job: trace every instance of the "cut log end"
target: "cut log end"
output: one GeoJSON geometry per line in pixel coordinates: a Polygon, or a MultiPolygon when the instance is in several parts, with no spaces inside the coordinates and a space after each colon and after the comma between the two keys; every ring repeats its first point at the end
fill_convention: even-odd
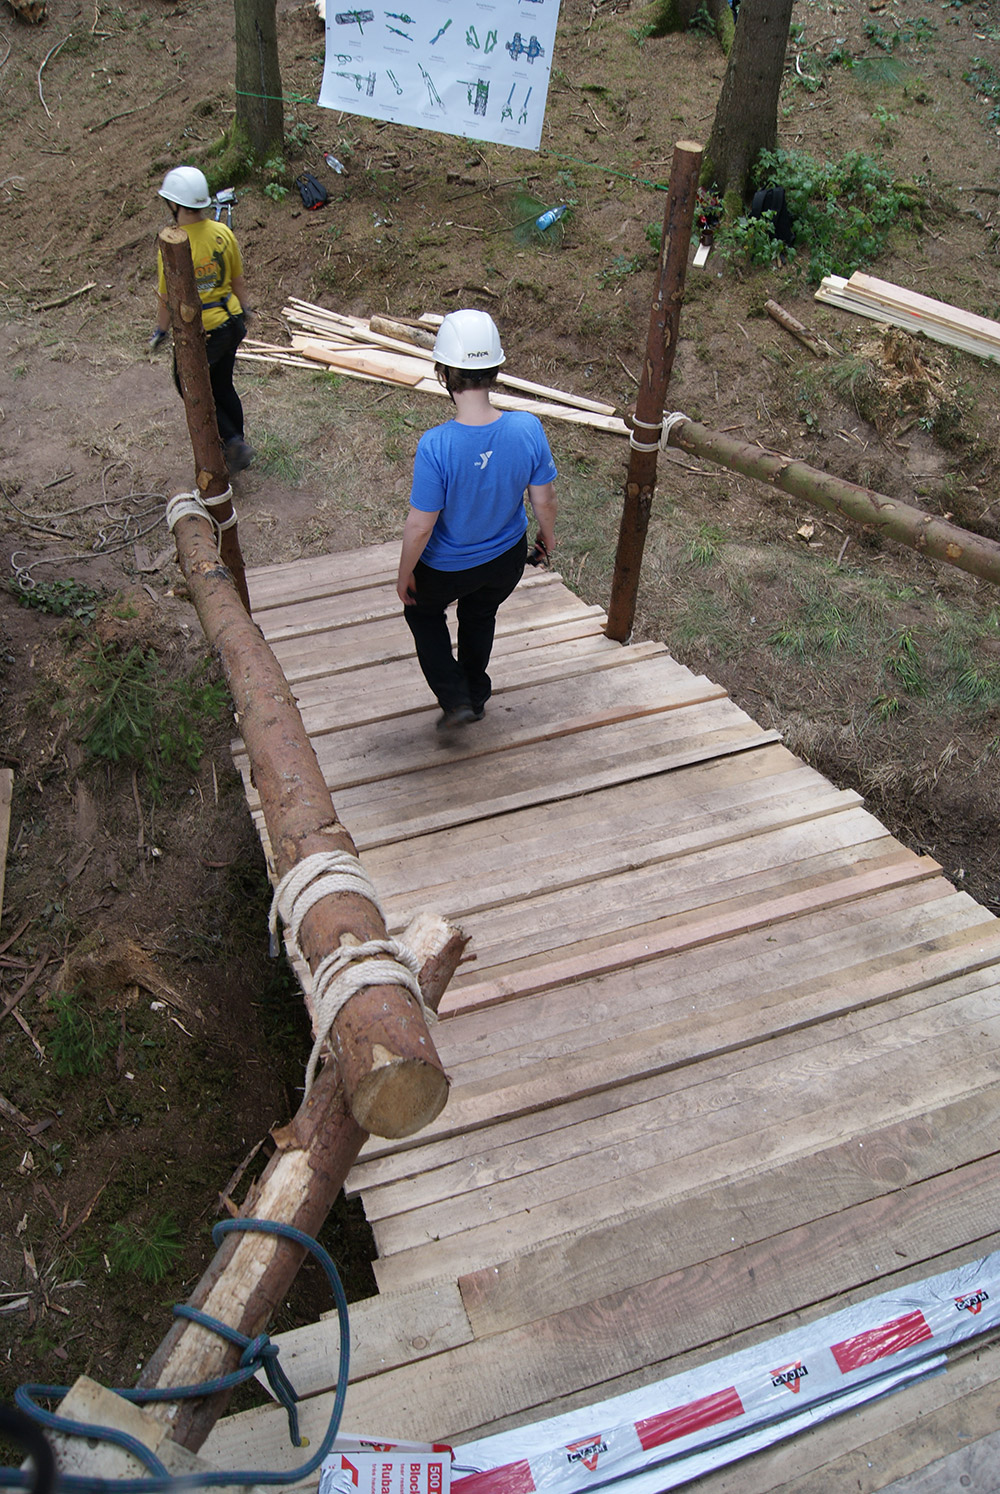
{"type": "Polygon", "coordinates": [[[387,1139],[401,1139],[415,1134],[435,1120],[446,1104],[449,1086],[446,1075],[437,1067],[420,1059],[394,1058],[366,1075],[352,1096],[351,1108],[355,1121],[369,1133],[387,1139]]]}

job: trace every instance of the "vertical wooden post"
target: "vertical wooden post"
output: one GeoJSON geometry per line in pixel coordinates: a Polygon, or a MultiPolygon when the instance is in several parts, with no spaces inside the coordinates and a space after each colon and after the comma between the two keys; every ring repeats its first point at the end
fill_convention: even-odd
{"type": "Polygon", "coordinates": [[[630,442],[630,457],[605,636],[624,643],[632,633],[642,559],[657,471],[657,455],[666,391],[675,354],[702,152],[698,143],[682,141],[675,146],[663,226],[659,280],[651,308],[646,354],[630,442]]]}
{"type": "MultiPolygon", "coordinates": [[[[222,525],[234,516],[230,494],[230,486],[217,421],[206,353],[201,301],[197,291],[188,236],[181,226],[163,229],[159,235],[171,318],[176,364],[195,461],[196,481],[201,497],[215,520],[222,525]]],[[[246,612],[252,612],[236,524],[220,533],[219,552],[232,577],[246,612]]]]}

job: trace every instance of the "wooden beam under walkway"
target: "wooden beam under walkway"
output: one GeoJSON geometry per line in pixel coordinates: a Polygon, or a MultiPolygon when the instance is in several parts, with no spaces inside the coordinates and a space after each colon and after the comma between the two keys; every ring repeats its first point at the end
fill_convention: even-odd
{"type": "MultiPolygon", "coordinates": [[[[531,575],[501,612],[486,719],[442,742],[394,594],[396,544],[251,572],[253,609],[291,681],[339,811],[378,887],[393,931],[425,907],[463,924],[471,953],[446,992],[434,1038],[452,1082],[448,1106],[427,1130],[402,1142],[369,1140],[347,1183],[362,1199],[377,1242],[379,1295],[351,1308],[354,1350],[344,1429],[370,1435],[461,1442],[601,1401],[1000,1249],[1000,922],[887,832],[853,792],[839,790],[659,645],[618,646],[601,636],[604,620],[551,574],[531,575]]],[[[1000,1428],[1000,1350],[984,1345],[938,1376],[700,1482],[711,1491],[878,1489],[1000,1428]]],[[[304,1435],[322,1434],[336,1365],[336,1323],[326,1320],[283,1336],[282,1361],[301,1394],[304,1435]]],[[[263,1408],[220,1421],[202,1452],[220,1467],[293,1467],[283,1410],[263,1408]]]]}

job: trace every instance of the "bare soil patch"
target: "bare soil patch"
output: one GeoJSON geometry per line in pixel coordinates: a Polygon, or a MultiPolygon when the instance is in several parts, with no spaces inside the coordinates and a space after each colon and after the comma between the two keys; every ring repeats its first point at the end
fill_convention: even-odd
{"type": "MultiPolygon", "coordinates": [[[[229,756],[231,721],[206,719],[200,765],[172,767],[155,796],[145,768],[93,759],[84,749],[82,667],[98,636],[157,654],[168,681],[186,680],[204,661],[205,646],[161,519],[164,498],[190,484],[189,442],[165,355],[149,358],[159,179],[178,160],[210,160],[234,107],[232,21],[218,4],[128,0],[108,9],[51,0],[45,25],[3,22],[0,100],[7,151],[0,189],[0,481],[3,498],[2,574],[100,592],[97,619],[54,616],[0,590],[0,763],[15,771],[14,803],[0,945],[0,1010],[28,983],[16,1009],[0,1020],[0,1092],[21,1117],[0,1116],[0,1396],[24,1379],[66,1384],[83,1370],[110,1384],[130,1384],[204,1264],[221,1191],[253,1151],[237,1199],[267,1154],[267,1131],[293,1111],[309,1044],[295,987],[267,958],[265,866],[229,756]],[[107,1049],[89,1073],[55,1071],[64,962],[107,1049]],[[130,1267],[115,1250],[123,1221],[141,1247],[130,1267]],[[164,1248],[164,1218],[176,1225],[177,1249],[164,1248]]],[[[660,221],[673,141],[707,137],[725,62],[714,40],[696,32],[652,40],[647,6],[564,0],[542,152],[536,156],[326,113],[316,108],[324,36],[310,6],[278,5],[291,171],[315,170],[332,197],[320,213],[241,184],[234,218],[259,312],[254,336],[285,341],[280,309],[291,294],[349,311],[411,315],[476,303],[499,319],[512,372],[633,406],[656,262],[646,229],[660,221]],[[551,247],[513,231],[525,199],[573,205],[551,247]],[[322,165],[327,150],[347,164],[342,178],[322,165]]],[[[1000,911],[1000,625],[995,591],[721,471],[664,454],[635,632],[664,639],[675,656],[725,685],[738,703],[839,784],[857,786],[884,823],[993,911],[1000,911]]],[[[963,355],[897,338],[816,303],[793,267],[749,271],[715,253],[689,280],[670,401],[683,411],[1000,539],[997,463],[1000,370],[963,355]],[[771,295],[837,349],[821,364],[762,313],[771,295]]],[[[996,14],[987,4],[831,4],[799,3],[779,121],[781,143],[826,158],[853,148],[879,156],[918,199],[873,273],[991,317],[997,316],[997,134],[989,98],[965,81],[977,57],[996,55],[996,14]]],[[[259,462],[237,481],[241,542],[249,565],[378,542],[401,533],[415,442],[445,406],[362,383],[248,364],[237,373],[259,462]]],[[[568,426],[549,428],[560,474],[559,569],[588,601],[607,602],[627,452],[620,440],[568,426]]],[[[343,1210],[326,1240],[356,1296],[372,1290],[363,1220],[343,1210]]],[[[329,1304],[306,1278],[285,1320],[309,1319],[329,1304]]]]}

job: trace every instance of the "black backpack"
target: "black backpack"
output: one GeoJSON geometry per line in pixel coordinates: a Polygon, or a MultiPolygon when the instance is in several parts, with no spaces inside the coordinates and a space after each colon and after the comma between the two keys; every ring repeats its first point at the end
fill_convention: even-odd
{"type": "Polygon", "coordinates": [[[783,243],[790,246],[795,244],[795,234],[793,220],[786,203],[784,188],[774,186],[756,191],[751,206],[751,217],[760,217],[765,210],[774,212],[773,227],[774,236],[783,243]]]}
{"type": "Polygon", "coordinates": [[[310,210],[319,209],[328,202],[328,190],[310,173],[304,172],[296,180],[304,206],[310,210]]]}

